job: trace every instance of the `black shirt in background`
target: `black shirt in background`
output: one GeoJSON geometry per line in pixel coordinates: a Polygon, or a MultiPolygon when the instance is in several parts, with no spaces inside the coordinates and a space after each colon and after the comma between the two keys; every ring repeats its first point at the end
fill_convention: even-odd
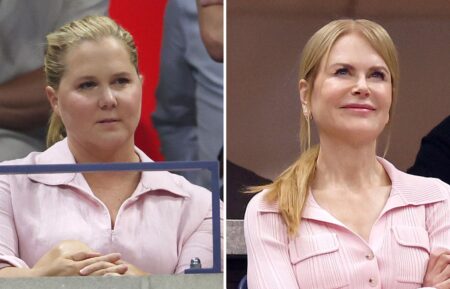
{"type": "Polygon", "coordinates": [[[414,164],[407,172],[411,174],[429,177],[433,177],[438,178],[447,183],[450,184],[450,116],[445,119],[428,133],[422,140],[420,149],[418,153],[414,164]]]}

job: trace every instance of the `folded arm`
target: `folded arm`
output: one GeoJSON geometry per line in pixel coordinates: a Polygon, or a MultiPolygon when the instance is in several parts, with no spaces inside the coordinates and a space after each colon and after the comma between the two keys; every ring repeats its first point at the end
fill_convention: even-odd
{"type": "Polygon", "coordinates": [[[440,289],[450,289],[450,246],[449,242],[450,238],[450,186],[438,180],[438,185],[447,197],[445,201],[434,203],[426,206],[426,223],[430,244],[430,258],[424,280],[423,286],[427,288],[430,287],[440,289]]]}

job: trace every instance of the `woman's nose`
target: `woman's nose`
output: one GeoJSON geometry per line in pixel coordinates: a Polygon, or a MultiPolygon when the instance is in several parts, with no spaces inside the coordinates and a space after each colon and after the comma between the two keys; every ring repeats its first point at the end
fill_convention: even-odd
{"type": "Polygon", "coordinates": [[[366,97],[370,95],[370,90],[365,75],[363,76],[359,76],[356,81],[352,90],[352,94],[357,95],[364,97],[366,97]]]}
{"type": "Polygon", "coordinates": [[[108,109],[115,108],[117,105],[117,99],[115,95],[115,91],[110,88],[111,87],[107,87],[103,89],[99,100],[99,105],[101,109],[108,109]]]}

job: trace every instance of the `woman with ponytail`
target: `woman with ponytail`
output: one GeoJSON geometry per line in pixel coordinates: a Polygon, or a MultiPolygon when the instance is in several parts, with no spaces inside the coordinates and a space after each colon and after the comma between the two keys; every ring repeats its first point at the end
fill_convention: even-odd
{"type": "Polygon", "coordinates": [[[252,199],[247,208],[245,219],[245,233],[248,257],[248,284],[250,289],[343,288],[417,288],[421,287],[450,288],[447,252],[450,247],[450,187],[439,180],[409,175],[398,170],[385,159],[376,155],[378,139],[384,131],[389,144],[389,131],[399,87],[399,69],[396,49],[388,33],[379,24],[366,20],[336,20],[324,26],[311,37],[303,50],[300,67],[299,90],[302,110],[300,126],[301,154],[298,160],[282,173],[272,184],[251,189],[261,192],[252,199]],[[313,121],[318,131],[319,144],[311,146],[310,127],[313,121]]]}
{"type": "MultiPolygon", "coordinates": [[[[0,175],[0,277],[66,276],[139,275],[181,273],[190,266],[191,258],[199,257],[204,267],[213,267],[212,245],[211,193],[205,189],[192,184],[181,176],[162,171],[116,171],[108,172],[5,175],[0,175]]],[[[150,158],[134,145],[134,133],[140,119],[142,91],[142,80],[139,73],[136,46],[131,35],[109,17],[90,16],[67,24],[48,35],[45,59],[45,72],[47,80],[46,94],[53,110],[47,140],[48,149],[42,153],[35,152],[22,159],[1,163],[10,165],[73,164],[128,162],[153,162],[150,158]]]]}

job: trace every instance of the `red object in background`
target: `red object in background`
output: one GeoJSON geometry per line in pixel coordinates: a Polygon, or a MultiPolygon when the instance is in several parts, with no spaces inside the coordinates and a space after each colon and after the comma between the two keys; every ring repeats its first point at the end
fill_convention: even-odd
{"type": "Polygon", "coordinates": [[[160,143],[158,135],[150,119],[150,115],[154,111],[156,103],[155,92],[159,77],[160,54],[163,26],[163,19],[166,0],[151,1],[145,0],[111,0],[109,12],[110,16],[133,35],[138,50],[139,60],[139,68],[144,80],[143,85],[142,112],[140,122],[135,134],[135,144],[155,161],[164,160],[160,150],[160,143]]]}

